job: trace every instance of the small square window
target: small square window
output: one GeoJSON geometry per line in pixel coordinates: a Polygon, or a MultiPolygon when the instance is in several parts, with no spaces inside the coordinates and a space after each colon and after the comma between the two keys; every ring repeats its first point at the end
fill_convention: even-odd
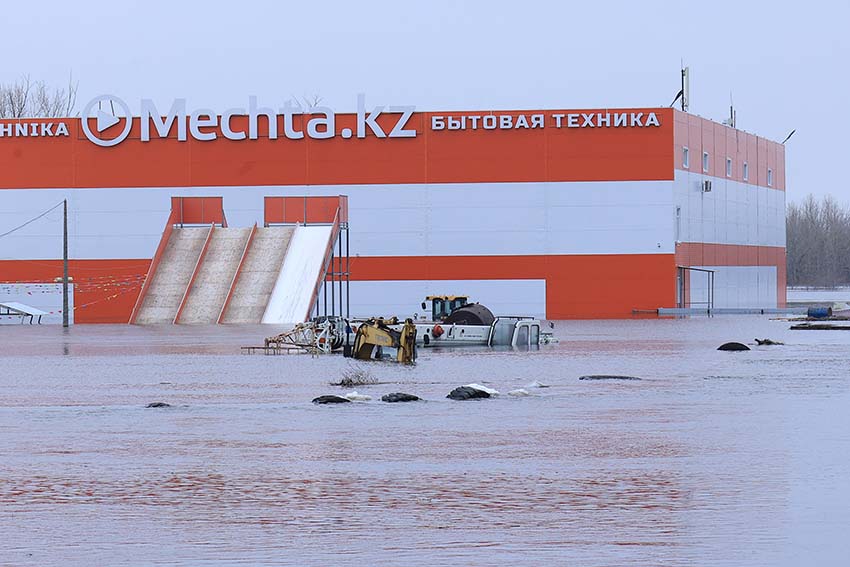
{"type": "Polygon", "coordinates": [[[709,156],[708,152],[703,152],[702,161],[702,168],[703,172],[707,173],[709,170],[709,156]]]}
{"type": "Polygon", "coordinates": [[[748,181],[748,163],[744,161],[743,166],[743,172],[742,170],[743,175],[743,179],[744,181],[748,181]]]}
{"type": "Polygon", "coordinates": [[[687,147],[683,147],[682,159],[683,161],[683,168],[689,168],[689,148],[687,147]]]}
{"type": "Polygon", "coordinates": [[[769,168],[767,171],[767,185],[772,187],[773,183],[773,173],[772,169],[769,168]]]}
{"type": "Polygon", "coordinates": [[[726,176],[731,178],[732,174],[732,159],[727,157],[726,162],[726,176]]]}

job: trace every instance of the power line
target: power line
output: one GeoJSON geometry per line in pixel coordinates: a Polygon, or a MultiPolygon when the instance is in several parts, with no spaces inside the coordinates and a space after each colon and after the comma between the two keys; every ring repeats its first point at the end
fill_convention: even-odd
{"type": "Polygon", "coordinates": [[[4,233],[0,234],[0,238],[7,236],[21,229],[35,221],[43,217],[58,207],[63,205],[64,201],[58,203],[54,206],[35,217],[29,220],[21,225],[10,230],[4,233]]]}

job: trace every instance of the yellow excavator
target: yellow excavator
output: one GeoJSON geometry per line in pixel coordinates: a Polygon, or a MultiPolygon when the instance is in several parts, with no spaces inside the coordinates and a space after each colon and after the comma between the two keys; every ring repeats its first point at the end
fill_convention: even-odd
{"type": "Polygon", "coordinates": [[[357,329],[353,347],[353,358],[361,360],[369,360],[373,358],[373,351],[377,351],[374,358],[381,358],[383,347],[397,348],[396,358],[397,362],[412,364],[416,358],[416,326],[410,318],[406,319],[400,330],[391,329],[389,325],[398,325],[398,319],[394,317],[390,319],[373,318],[361,323],[357,329]]]}

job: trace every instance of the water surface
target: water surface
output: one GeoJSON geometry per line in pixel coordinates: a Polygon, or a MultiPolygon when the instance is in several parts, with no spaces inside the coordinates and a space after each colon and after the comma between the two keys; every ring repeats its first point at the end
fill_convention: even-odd
{"type": "Polygon", "coordinates": [[[261,343],[269,327],[178,327],[76,326],[66,331],[54,326],[0,326],[0,564],[8,565],[612,565],[850,565],[850,487],[850,377],[847,370],[850,333],[789,331],[789,323],[762,317],[720,317],[709,319],[557,322],[558,344],[531,351],[466,349],[422,352],[415,368],[379,363],[353,363],[340,357],[241,355],[239,346],[261,343]],[[427,399],[413,404],[359,403],[333,407],[311,405],[313,396],[347,391],[328,385],[351,368],[364,370],[383,383],[357,389],[378,399],[385,393],[404,390],[427,399]],[[456,402],[443,398],[455,386],[477,381],[505,392],[536,380],[551,385],[529,397],[456,402]],[[714,350],[726,340],[750,342],[758,336],[787,342],[739,354],[714,350]],[[629,374],[643,381],[579,381],[584,374],[629,374]],[[145,409],[153,401],[170,402],[172,409],[145,409]]]}

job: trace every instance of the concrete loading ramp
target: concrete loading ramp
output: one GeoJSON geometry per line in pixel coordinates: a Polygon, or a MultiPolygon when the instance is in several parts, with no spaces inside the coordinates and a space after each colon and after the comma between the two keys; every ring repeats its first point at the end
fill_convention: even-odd
{"type": "Polygon", "coordinates": [[[151,276],[151,280],[139,308],[135,322],[139,324],[171,324],[175,319],[211,229],[212,228],[208,226],[175,228],[171,231],[157,269],[151,276]]]}
{"type": "MultiPolygon", "coordinates": [[[[348,272],[334,267],[335,245],[341,254],[344,243],[347,255],[347,198],[343,196],[323,197],[266,197],[264,227],[228,228],[221,197],[173,197],[171,212],[129,321],[137,324],[298,323],[309,319],[323,285],[327,293],[326,278],[331,287],[331,296],[338,287],[338,311],[330,310],[330,314],[342,313],[343,277],[347,283],[348,272]],[[346,236],[344,240],[339,237],[342,230],[346,236]]],[[[322,303],[328,312],[327,297],[322,303]]]]}
{"type": "Polygon", "coordinates": [[[186,298],[182,309],[175,318],[175,323],[188,324],[215,324],[218,320],[223,305],[229,293],[231,284],[238,268],[252,228],[214,228],[206,252],[193,280],[186,293],[186,298]]]}
{"type": "Polygon", "coordinates": [[[218,322],[225,323],[260,323],[276,281],[280,273],[295,227],[287,226],[278,226],[274,227],[257,228],[232,291],[231,297],[218,322]]]}

